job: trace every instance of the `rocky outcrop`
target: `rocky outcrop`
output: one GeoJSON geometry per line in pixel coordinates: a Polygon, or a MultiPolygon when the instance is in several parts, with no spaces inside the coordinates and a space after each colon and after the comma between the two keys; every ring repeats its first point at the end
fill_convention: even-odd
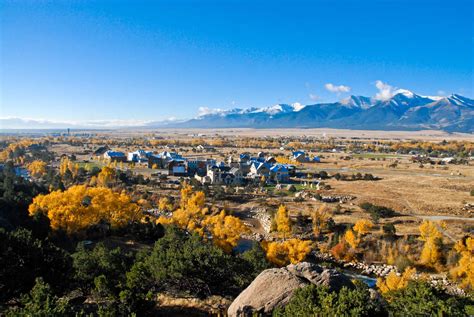
{"type": "Polygon", "coordinates": [[[305,262],[294,265],[292,264],[286,267],[278,269],[268,269],[259,274],[255,279],[234,301],[230,306],[228,310],[229,317],[238,316],[252,316],[256,313],[270,314],[276,307],[284,306],[290,300],[296,289],[312,284],[319,285],[324,285],[333,290],[337,291],[344,286],[353,288],[353,285],[349,278],[343,274],[333,269],[326,269],[318,265],[305,262]]]}
{"type": "Polygon", "coordinates": [[[249,215],[253,218],[258,219],[262,227],[265,231],[267,233],[269,233],[271,229],[271,217],[269,213],[264,209],[266,208],[255,208],[257,209],[250,210],[249,215]]]}

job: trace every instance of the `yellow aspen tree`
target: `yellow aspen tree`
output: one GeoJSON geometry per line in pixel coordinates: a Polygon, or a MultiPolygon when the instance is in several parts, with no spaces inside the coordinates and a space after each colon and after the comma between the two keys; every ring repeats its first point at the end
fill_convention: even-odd
{"type": "Polygon", "coordinates": [[[311,241],[307,240],[294,239],[290,239],[282,242],[263,242],[262,245],[266,252],[267,259],[278,266],[283,266],[291,263],[295,264],[303,261],[306,257],[311,251],[311,241]]]}
{"type": "Polygon", "coordinates": [[[69,162],[68,166],[69,172],[70,170],[72,177],[73,175],[73,179],[74,179],[78,176],[79,166],[76,162],[75,164],[71,162],[69,162]]]}
{"type": "Polygon", "coordinates": [[[47,164],[44,162],[40,160],[36,160],[28,164],[27,168],[31,175],[35,177],[40,177],[45,175],[46,173],[46,168],[47,164]]]}
{"type": "Polygon", "coordinates": [[[319,209],[313,212],[311,216],[312,218],[312,225],[313,233],[316,238],[318,238],[322,232],[328,228],[328,222],[330,218],[330,214],[329,209],[326,205],[322,205],[319,209]]]}
{"type": "Polygon", "coordinates": [[[106,187],[110,186],[113,181],[115,177],[115,170],[112,168],[108,166],[104,166],[101,171],[97,176],[97,185],[102,187],[106,187]]]}
{"type": "MultiPolygon", "coordinates": [[[[228,215],[223,211],[216,215],[210,215],[208,209],[205,205],[205,194],[200,191],[192,194],[192,186],[185,185],[181,192],[180,208],[174,211],[171,218],[160,217],[158,222],[164,224],[174,224],[183,229],[197,233],[206,239],[210,237],[215,245],[221,248],[226,252],[230,253],[237,244],[243,233],[248,232],[248,228],[243,224],[241,220],[233,216],[228,215]]],[[[161,198],[159,204],[161,209],[173,209],[167,198],[161,198]]]]}
{"type": "Polygon", "coordinates": [[[89,182],[89,185],[92,186],[96,186],[97,184],[97,176],[92,176],[89,182]]]}
{"type": "Polygon", "coordinates": [[[419,226],[420,234],[420,240],[425,242],[421,254],[420,259],[420,263],[428,267],[434,268],[439,262],[441,255],[442,235],[439,231],[435,223],[431,221],[426,220],[419,226]]]}
{"type": "Polygon", "coordinates": [[[110,223],[112,227],[121,227],[132,221],[137,221],[141,219],[141,214],[139,206],[131,201],[130,197],[124,193],[117,193],[107,188],[99,187],[88,187],[84,185],[77,185],[69,188],[63,192],[59,191],[54,191],[45,195],[41,194],[35,197],[29,207],[29,211],[30,215],[40,212],[44,214],[50,219],[51,227],[55,230],[61,229],[70,234],[83,230],[92,225],[97,224],[101,221],[104,220],[110,223]]]}
{"type": "Polygon", "coordinates": [[[356,249],[358,246],[360,242],[360,240],[356,235],[352,229],[349,229],[345,232],[344,239],[353,249],[356,249]]]}
{"type": "Polygon", "coordinates": [[[471,236],[457,242],[454,247],[455,251],[460,254],[460,258],[456,266],[450,272],[453,277],[454,278],[461,281],[461,286],[466,288],[470,290],[474,289],[474,237],[471,236]]]}
{"type": "Polygon", "coordinates": [[[241,237],[244,233],[248,232],[248,228],[241,222],[241,220],[233,216],[226,215],[225,211],[221,211],[218,215],[206,217],[203,221],[203,226],[207,232],[211,234],[213,243],[217,246],[224,250],[225,252],[230,253],[237,244],[241,237]]]}
{"type": "Polygon", "coordinates": [[[193,189],[192,186],[186,183],[184,183],[183,186],[180,191],[180,204],[181,208],[186,208],[187,202],[192,193],[193,189]]]}
{"type": "Polygon", "coordinates": [[[168,198],[169,197],[163,197],[159,199],[159,201],[158,206],[160,210],[165,211],[171,211],[173,207],[168,198]]]}
{"type": "Polygon", "coordinates": [[[372,229],[373,225],[374,224],[370,221],[365,219],[361,219],[356,222],[353,228],[353,229],[357,234],[360,237],[368,233],[372,229]]]}
{"type": "Polygon", "coordinates": [[[407,287],[409,280],[411,280],[416,272],[416,268],[406,268],[403,274],[399,275],[393,271],[390,272],[385,279],[379,277],[376,284],[379,289],[382,293],[386,293],[390,291],[398,290],[407,287]]]}
{"type": "Polygon", "coordinates": [[[306,257],[311,251],[311,241],[307,240],[294,239],[291,239],[284,242],[288,245],[288,255],[290,262],[294,264],[303,261],[306,257]]]}
{"type": "Polygon", "coordinates": [[[276,215],[276,219],[277,231],[280,233],[285,237],[291,232],[291,220],[290,220],[288,211],[285,205],[281,204],[279,207],[276,215]]]}
{"type": "Polygon", "coordinates": [[[60,170],[59,168],[60,174],[61,176],[65,176],[64,175],[67,171],[69,168],[69,158],[66,156],[65,156],[61,158],[60,163],[60,170]]]}

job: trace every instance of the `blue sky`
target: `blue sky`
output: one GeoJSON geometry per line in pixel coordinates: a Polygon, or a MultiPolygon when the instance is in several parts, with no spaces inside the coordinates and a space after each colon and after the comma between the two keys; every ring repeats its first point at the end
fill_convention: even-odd
{"type": "Polygon", "coordinates": [[[1,117],[38,118],[56,121],[119,120],[159,120],[171,117],[184,118],[195,117],[199,107],[220,108],[243,107],[299,102],[303,104],[336,100],[350,94],[373,96],[378,92],[374,82],[380,80],[393,86],[428,95],[457,93],[473,97],[473,22],[474,0],[453,0],[303,1],[18,1],[5,0],[0,3],[1,31],[1,117]],[[332,93],[324,86],[329,83],[334,85],[332,93]]]}

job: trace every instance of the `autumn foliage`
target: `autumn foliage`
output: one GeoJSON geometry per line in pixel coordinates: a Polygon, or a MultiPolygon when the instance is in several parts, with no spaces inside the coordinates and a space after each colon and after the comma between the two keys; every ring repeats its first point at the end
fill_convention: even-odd
{"type": "Polygon", "coordinates": [[[160,210],[165,211],[171,211],[173,207],[172,203],[170,202],[169,198],[165,197],[163,197],[159,199],[159,201],[158,206],[160,210]]]}
{"type": "Polygon", "coordinates": [[[61,158],[59,170],[61,176],[63,176],[70,171],[72,178],[76,178],[79,170],[79,166],[78,164],[73,162],[66,156],[65,156],[61,158]]]}
{"type": "Polygon", "coordinates": [[[353,228],[353,229],[357,234],[360,237],[368,233],[369,233],[373,226],[373,223],[370,221],[365,219],[361,219],[356,222],[353,228]]]}
{"type": "Polygon", "coordinates": [[[295,264],[300,262],[304,260],[311,250],[311,241],[306,240],[294,239],[290,239],[282,242],[264,242],[263,246],[266,251],[267,255],[267,259],[273,263],[279,266],[283,266],[291,263],[295,264]]]}
{"type": "Polygon", "coordinates": [[[275,218],[277,229],[277,231],[283,235],[284,237],[291,233],[291,220],[290,220],[287,208],[283,205],[280,205],[276,214],[275,218]]]}
{"type": "Polygon", "coordinates": [[[425,242],[421,254],[420,259],[420,263],[428,267],[434,268],[439,262],[441,258],[441,253],[442,235],[437,226],[434,222],[425,220],[419,227],[420,233],[420,240],[425,242]]]}
{"type": "MultiPolygon", "coordinates": [[[[193,193],[191,186],[185,184],[181,190],[180,207],[174,211],[171,218],[161,217],[157,221],[163,224],[174,224],[183,229],[197,233],[205,238],[210,237],[215,245],[221,248],[228,253],[236,246],[242,234],[248,231],[247,227],[238,218],[226,214],[224,210],[217,214],[211,214],[209,210],[205,205],[205,194],[200,191],[193,193]]],[[[164,206],[170,207],[169,203],[162,202],[164,206]]]]}
{"type": "Polygon", "coordinates": [[[294,164],[296,163],[289,158],[284,156],[277,156],[275,159],[277,163],[282,164],[294,164]]]}
{"type": "Polygon", "coordinates": [[[344,259],[345,260],[351,260],[352,255],[349,251],[349,246],[344,239],[341,239],[337,244],[332,247],[330,251],[333,256],[337,259],[340,260],[344,259]]]}
{"type": "Polygon", "coordinates": [[[109,187],[113,182],[115,178],[115,169],[109,166],[104,166],[101,171],[97,176],[97,177],[96,181],[98,186],[107,187],[109,187]]]}
{"type": "Polygon", "coordinates": [[[47,164],[44,162],[40,160],[35,160],[27,165],[27,168],[31,175],[35,177],[40,177],[45,175],[46,173],[46,168],[47,164]]]}
{"type": "Polygon", "coordinates": [[[313,212],[311,216],[312,220],[312,225],[313,233],[316,238],[319,237],[322,232],[328,229],[329,226],[330,214],[329,208],[325,205],[322,205],[319,209],[313,212]]]}
{"type": "Polygon", "coordinates": [[[77,232],[102,221],[107,221],[113,227],[120,227],[132,221],[139,220],[141,216],[139,206],[131,201],[131,199],[126,193],[117,193],[107,188],[97,187],[87,187],[83,185],[79,185],[71,187],[64,192],[58,191],[54,191],[46,195],[39,195],[33,199],[32,203],[29,207],[29,213],[32,215],[38,212],[44,213],[51,220],[51,227],[56,230],[61,229],[65,231],[69,234],[77,232]]]}
{"type": "Polygon", "coordinates": [[[416,268],[407,268],[403,274],[399,275],[393,271],[389,273],[385,279],[379,278],[377,280],[377,286],[382,293],[386,293],[390,291],[400,290],[407,287],[409,280],[413,278],[413,276],[416,272],[416,268]]]}
{"type": "Polygon", "coordinates": [[[247,229],[243,223],[237,218],[233,216],[226,215],[225,211],[221,211],[218,215],[209,216],[204,219],[203,224],[207,231],[212,235],[214,244],[222,249],[227,252],[231,252],[232,250],[237,244],[241,236],[241,234],[247,231],[247,229]]]}
{"type": "Polygon", "coordinates": [[[373,226],[373,223],[368,220],[362,219],[357,221],[353,227],[353,229],[349,229],[345,232],[344,239],[350,246],[351,248],[356,249],[359,245],[362,240],[362,237],[368,233],[369,233],[373,226]]]}
{"type": "Polygon", "coordinates": [[[352,229],[348,229],[345,233],[344,238],[344,240],[348,243],[351,248],[356,249],[358,246],[360,242],[360,238],[356,235],[352,229]]]}
{"type": "Polygon", "coordinates": [[[457,264],[451,271],[451,275],[456,279],[460,280],[463,287],[470,289],[474,289],[474,237],[471,236],[459,241],[455,244],[454,249],[460,254],[460,258],[457,264]]]}

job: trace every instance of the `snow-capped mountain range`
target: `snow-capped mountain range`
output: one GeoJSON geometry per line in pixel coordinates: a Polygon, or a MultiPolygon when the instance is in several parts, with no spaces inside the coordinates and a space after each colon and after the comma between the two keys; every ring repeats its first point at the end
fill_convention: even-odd
{"type": "Polygon", "coordinates": [[[298,103],[292,104],[277,104],[272,106],[260,108],[254,107],[242,109],[243,108],[235,108],[226,110],[218,109],[204,111],[196,117],[199,118],[208,116],[213,115],[224,116],[234,114],[244,114],[261,113],[265,113],[269,115],[273,115],[281,113],[296,112],[304,108],[305,106],[298,103]]]}
{"type": "Polygon", "coordinates": [[[291,128],[331,128],[381,130],[419,130],[430,129],[443,130],[451,132],[474,132],[474,100],[457,94],[453,94],[449,96],[427,96],[419,95],[408,90],[400,89],[393,92],[388,98],[382,99],[353,95],[336,102],[304,105],[299,103],[289,104],[281,104],[265,107],[236,108],[227,110],[219,109],[200,108],[198,117],[188,120],[182,120],[172,119],[163,121],[135,120],[104,120],[85,122],[58,122],[47,120],[42,120],[15,118],[0,118],[0,129],[40,129],[63,128],[88,129],[141,128],[291,128]]]}
{"type": "Polygon", "coordinates": [[[371,129],[376,130],[406,130],[439,129],[448,131],[469,132],[474,132],[474,100],[455,94],[447,97],[441,96],[424,96],[416,94],[408,90],[398,89],[390,98],[382,100],[363,96],[351,96],[340,101],[331,103],[321,103],[308,105],[294,104],[279,104],[272,106],[260,108],[253,107],[244,109],[237,108],[228,110],[221,110],[204,113],[193,119],[182,122],[173,123],[172,127],[208,128],[319,128],[371,129]]]}

